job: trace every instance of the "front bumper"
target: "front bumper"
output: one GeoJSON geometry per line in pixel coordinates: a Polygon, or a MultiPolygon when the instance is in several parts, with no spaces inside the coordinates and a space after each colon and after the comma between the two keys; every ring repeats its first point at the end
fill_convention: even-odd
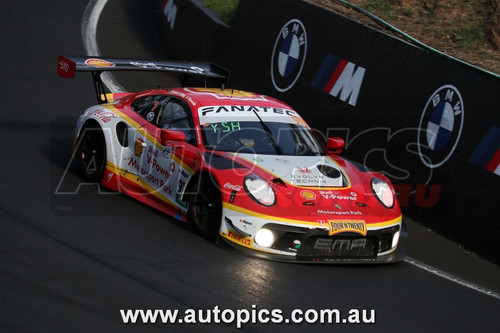
{"type": "Polygon", "coordinates": [[[226,216],[223,219],[218,245],[229,247],[245,254],[257,257],[279,261],[310,263],[364,263],[368,264],[377,263],[389,263],[401,261],[405,256],[404,248],[400,242],[393,248],[393,238],[396,233],[403,234],[401,221],[382,228],[368,229],[365,236],[352,232],[344,232],[330,236],[328,228],[317,226],[305,225],[301,226],[291,223],[283,222],[252,216],[226,216]],[[276,238],[270,247],[264,247],[255,242],[255,233],[262,228],[270,230],[276,238]]]}

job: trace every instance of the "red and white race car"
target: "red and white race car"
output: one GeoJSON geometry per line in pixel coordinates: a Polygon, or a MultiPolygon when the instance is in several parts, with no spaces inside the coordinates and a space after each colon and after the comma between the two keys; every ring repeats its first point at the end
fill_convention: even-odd
{"type": "Polygon", "coordinates": [[[61,77],[73,77],[76,70],[92,72],[100,103],[87,109],[77,120],[74,157],[87,181],[99,182],[105,187],[122,192],[182,221],[191,223],[204,236],[217,239],[219,243],[262,257],[285,261],[304,262],[378,263],[399,261],[405,256],[399,242],[402,229],[402,215],[392,186],[386,177],[338,156],[345,144],[341,138],[331,138],[323,145],[299,114],[286,104],[271,97],[233,89],[190,88],[156,89],[133,93],[105,94],[99,73],[110,70],[151,70],[220,79],[226,78],[228,73],[214,64],[94,58],[67,58],[58,56],[58,72],[61,77]]]}

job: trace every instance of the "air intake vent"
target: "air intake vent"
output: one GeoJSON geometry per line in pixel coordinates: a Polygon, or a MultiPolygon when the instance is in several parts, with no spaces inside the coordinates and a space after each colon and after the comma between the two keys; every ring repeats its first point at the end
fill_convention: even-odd
{"type": "Polygon", "coordinates": [[[330,178],[339,178],[341,175],[340,171],[337,169],[330,166],[324,165],[318,165],[317,167],[322,174],[330,178]]]}
{"type": "Polygon", "coordinates": [[[223,170],[239,168],[245,168],[244,166],[234,161],[219,155],[211,153],[206,152],[204,155],[206,162],[212,167],[216,169],[223,170]]]}

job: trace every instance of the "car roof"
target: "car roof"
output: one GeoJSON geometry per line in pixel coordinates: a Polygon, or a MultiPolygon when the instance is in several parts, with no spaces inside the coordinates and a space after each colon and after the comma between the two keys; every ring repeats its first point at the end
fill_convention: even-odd
{"type": "Polygon", "coordinates": [[[168,91],[184,98],[189,102],[193,100],[200,106],[225,105],[244,105],[261,106],[290,109],[290,106],[272,97],[241,90],[230,89],[206,88],[173,88],[168,91]]]}

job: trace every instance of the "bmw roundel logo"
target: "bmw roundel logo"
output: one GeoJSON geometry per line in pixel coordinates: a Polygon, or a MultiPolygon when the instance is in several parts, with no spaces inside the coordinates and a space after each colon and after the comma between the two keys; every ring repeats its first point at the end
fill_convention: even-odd
{"type": "Polygon", "coordinates": [[[296,19],[292,19],[285,24],[278,35],[275,42],[272,55],[271,64],[271,76],[273,84],[277,91],[284,92],[290,89],[298,79],[301,73],[305,61],[307,49],[307,36],[305,28],[301,21],[296,19]]]}
{"type": "Polygon", "coordinates": [[[444,85],[435,91],[428,100],[421,116],[418,133],[418,151],[423,164],[430,168],[435,168],[444,164],[452,155],[459,141],[462,131],[464,119],[464,104],[461,95],[457,88],[452,85],[444,85]]]}

